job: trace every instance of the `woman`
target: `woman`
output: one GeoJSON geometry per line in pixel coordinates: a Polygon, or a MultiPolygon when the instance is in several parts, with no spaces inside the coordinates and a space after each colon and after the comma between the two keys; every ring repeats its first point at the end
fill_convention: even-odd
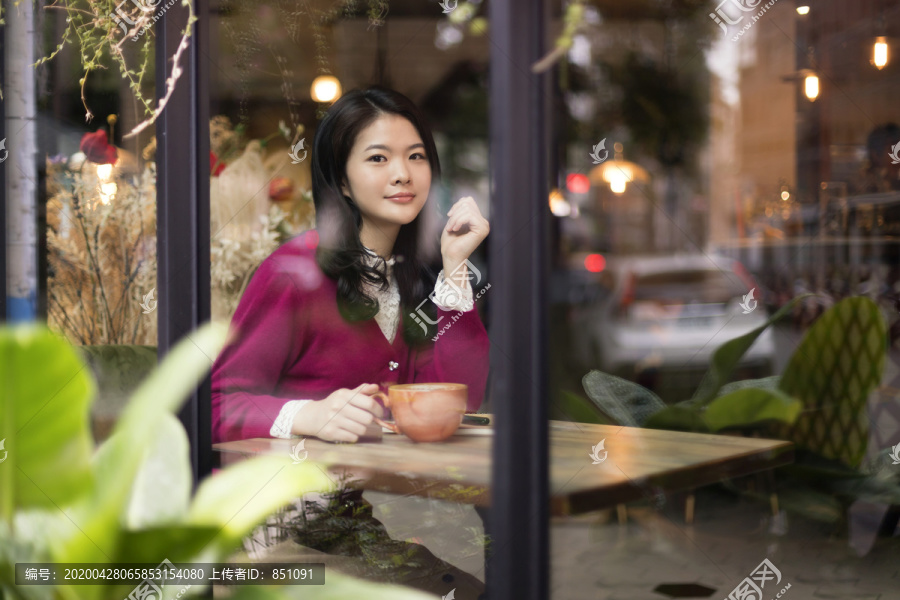
{"type": "MultiPolygon", "coordinates": [[[[404,95],[388,90],[373,88],[347,93],[332,106],[318,128],[312,151],[312,189],[316,210],[316,228],[285,243],[261,264],[243,295],[231,323],[235,334],[212,368],[212,421],[214,442],[268,436],[284,438],[314,436],[327,441],[355,443],[383,412],[381,402],[370,395],[394,383],[427,382],[457,382],[468,384],[468,411],[480,408],[488,375],[489,339],[475,308],[466,262],[489,232],[489,226],[472,198],[462,198],[451,209],[439,243],[443,268],[435,280],[419,260],[421,213],[440,167],[432,135],[418,109],[404,95]]],[[[325,507],[304,508],[305,513],[329,514],[343,524],[347,515],[355,517],[351,530],[375,531],[373,546],[381,553],[397,553],[400,544],[407,569],[392,579],[442,595],[453,589],[460,600],[479,597],[485,586],[477,579],[438,559],[422,545],[392,541],[359,490],[340,490],[325,507]]],[[[296,541],[322,551],[371,557],[352,534],[319,542],[305,520],[293,531],[296,541]]]]}
{"type": "Polygon", "coordinates": [[[243,295],[232,321],[236,337],[221,353],[212,368],[212,406],[213,438],[215,442],[256,437],[315,436],[327,441],[356,442],[376,416],[383,416],[381,402],[370,395],[394,383],[427,382],[456,382],[468,384],[468,411],[475,411],[481,404],[487,379],[489,340],[473,303],[466,261],[490,231],[473,198],[462,198],[451,209],[439,243],[444,266],[435,283],[432,297],[422,278],[428,274],[419,259],[421,213],[440,168],[433,138],[416,106],[399,93],[377,88],[347,93],[332,106],[316,133],[312,154],[312,184],[317,227],[285,243],[261,264],[243,295]],[[455,309],[464,311],[450,328],[431,340],[453,317],[455,309]]]}

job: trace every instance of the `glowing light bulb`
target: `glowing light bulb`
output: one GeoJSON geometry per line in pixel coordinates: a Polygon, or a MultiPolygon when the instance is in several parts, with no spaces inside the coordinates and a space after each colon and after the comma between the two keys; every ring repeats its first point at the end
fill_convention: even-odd
{"type": "Polygon", "coordinates": [[[565,217],[571,215],[571,206],[558,189],[554,189],[549,196],[549,203],[552,214],[559,217],[565,217]]]}
{"type": "Polygon", "coordinates": [[[610,187],[611,191],[617,194],[621,194],[625,192],[627,185],[627,178],[625,174],[620,171],[611,171],[609,178],[610,187]]]}
{"type": "Polygon", "coordinates": [[[804,89],[806,97],[811,101],[815,101],[819,94],[819,79],[814,73],[806,76],[804,83],[804,89]]]}
{"type": "Polygon", "coordinates": [[[804,15],[808,14],[810,10],[810,6],[802,5],[804,6],[799,6],[795,9],[799,15],[804,15]]]}
{"type": "Polygon", "coordinates": [[[885,36],[881,36],[877,38],[873,48],[873,58],[872,62],[874,66],[880,70],[886,66],[888,62],[888,45],[885,36]]]}
{"type": "Polygon", "coordinates": [[[311,96],[314,101],[325,103],[332,102],[341,96],[342,92],[340,82],[336,77],[329,75],[317,76],[311,87],[311,96]]]}

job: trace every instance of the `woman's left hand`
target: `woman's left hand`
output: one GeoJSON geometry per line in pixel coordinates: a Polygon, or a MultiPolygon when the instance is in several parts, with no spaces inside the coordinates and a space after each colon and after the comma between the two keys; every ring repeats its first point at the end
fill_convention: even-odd
{"type": "Polygon", "coordinates": [[[490,230],[489,223],[482,215],[475,201],[470,195],[460,199],[453,205],[448,213],[449,219],[442,233],[441,242],[441,250],[445,275],[449,277],[459,266],[463,264],[487,236],[490,230]]]}

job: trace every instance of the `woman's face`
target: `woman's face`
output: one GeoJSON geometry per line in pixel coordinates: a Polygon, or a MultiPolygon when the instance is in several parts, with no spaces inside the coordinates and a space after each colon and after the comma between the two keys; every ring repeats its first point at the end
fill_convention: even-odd
{"type": "Polygon", "coordinates": [[[352,148],[346,164],[346,179],[341,191],[353,200],[361,212],[364,228],[396,236],[400,226],[412,222],[424,206],[429,193],[431,181],[431,167],[421,138],[412,123],[402,116],[384,113],[359,133],[352,148]]]}

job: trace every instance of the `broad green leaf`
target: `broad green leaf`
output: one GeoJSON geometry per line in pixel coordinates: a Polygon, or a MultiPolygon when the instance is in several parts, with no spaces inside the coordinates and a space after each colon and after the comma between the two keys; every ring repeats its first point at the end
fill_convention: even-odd
{"type": "Polygon", "coordinates": [[[111,465],[124,470],[108,473],[109,477],[99,480],[104,492],[109,492],[111,487],[129,489],[146,447],[150,446],[166,414],[174,414],[205,377],[226,340],[227,328],[221,324],[205,324],[178,343],[153,372],[138,388],[123,411],[110,438],[100,452],[112,454],[111,465]],[[125,474],[128,485],[116,484],[125,474]]]}
{"type": "Polygon", "coordinates": [[[582,378],[582,384],[586,392],[599,410],[612,419],[615,424],[635,427],[643,425],[647,418],[666,407],[665,403],[655,394],[648,389],[636,383],[596,370],[592,370],[582,378]]]}
{"type": "Polygon", "coordinates": [[[693,397],[689,400],[681,404],[702,408],[719,395],[719,390],[727,383],[739,361],[761,334],[771,325],[792,311],[796,303],[810,294],[805,294],[794,298],[780,309],[763,324],[748,333],[733,339],[723,344],[715,351],[711,360],[710,367],[693,397]]]}
{"type": "Polygon", "coordinates": [[[800,446],[854,467],[859,465],[865,455],[869,432],[866,407],[869,394],[881,383],[886,351],[887,329],[878,306],[867,297],[851,297],[840,301],[824,313],[808,330],[792,356],[781,378],[780,389],[803,402],[804,410],[794,427],[784,435],[800,446]]]}
{"type": "Polygon", "coordinates": [[[139,562],[158,563],[166,559],[175,563],[198,562],[201,556],[214,562],[223,557],[210,552],[204,553],[221,528],[220,524],[202,526],[178,523],[178,524],[154,527],[133,531],[124,531],[116,552],[116,560],[124,562],[139,562]]]}
{"type": "MultiPolygon", "coordinates": [[[[20,509],[16,511],[12,528],[0,520],[0,590],[5,585],[11,589],[15,587],[14,568],[15,563],[34,562],[55,562],[51,549],[56,536],[69,536],[76,526],[59,510],[33,509],[20,509]]],[[[36,587],[42,587],[45,594],[53,591],[51,587],[36,586],[28,590],[32,592],[38,591],[36,587]]]]}
{"type": "Polygon", "coordinates": [[[753,388],[767,390],[779,390],[780,376],[775,375],[773,376],[755,379],[749,379],[732,382],[725,385],[719,390],[718,397],[724,396],[738,390],[749,388],[753,388]]]}
{"type": "Polygon", "coordinates": [[[93,444],[89,427],[90,402],[96,391],[90,372],[69,343],[41,325],[30,325],[0,328],[0,440],[2,444],[0,470],[0,520],[10,521],[15,508],[44,507],[54,510],[88,491],[91,487],[90,456],[93,444]]]}
{"type": "Polygon", "coordinates": [[[709,433],[709,428],[697,409],[679,405],[668,406],[648,417],[643,426],[649,428],[675,430],[704,433],[709,433]]]}
{"type": "MultiPolygon", "coordinates": [[[[213,526],[201,527],[177,524],[173,525],[147,528],[136,531],[122,530],[118,538],[118,546],[109,555],[108,563],[149,563],[155,565],[160,564],[165,559],[177,564],[197,562],[219,562],[225,559],[224,555],[209,552],[205,556],[202,552],[216,535],[220,527],[213,526]]],[[[100,600],[124,600],[133,589],[135,585],[109,585],[87,586],[58,586],[59,598],[67,597],[82,600],[93,598],[100,600]]],[[[177,585],[174,591],[164,588],[167,598],[176,596],[181,587],[177,585]]],[[[105,563],[105,559],[97,563],[105,563]]],[[[201,589],[197,585],[196,592],[201,589]]]]}
{"type": "Polygon", "coordinates": [[[73,557],[72,562],[104,562],[118,544],[121,527],[139,468],[168,416],[175,413],[208,372],[213,360],[225,342],[227,327],[217,324],[206,324],[178,343],[146,380],[142,382],[122,412],[111,435],[96,451],[93,462],[96,484],[93,496],[72,507],[71,516],[79,525],[79,533],[67,542],[63,554],[73,557]]]}
{"type": "Polygon", "coordinates": [[[600,413],[589,401],[574,393],[564,390],[562,390],[558,401],[550,405],[551,418],[582,423],[601,424],[612,424],[611,420],[603,417],[600,413]]]}
{"type": "Polygon", "coordinates": [[[166,414],[152,446],[148,450],[145,460],[141,465],[132,487],[127,513],[126,522],[129,529],[139,529],[151,526],[175,522],[187,515],[193,485],[189,454],[189,441],[181,421],[173,415],[166,414]]]}
{"type": "Polygon", "coordinates": [[[331,491],[337,488],[333,479],[325,473],[324,468],[309,462],[293,464],[287,452],[284,457],[264,456],[249,459],[230,466],[203,481],[198,489],[191,506],[188,519],[191,524],[202,525],[221,525],[221,532],[215,541],[216,545],[231,547],[237,544],[270,514],[306,493],[331,491]]]}
{"type": "Polygon", "coordinates": [[[711,431],[715,432],[730,427],[740,427],[771,420],[781,421],[789,424],[794,422],[802,410],[802,406],[799,401],[777,390],[769,390],[753,388],[744,388],[714,399],[708,406],[703,416],[711,431]]]}

